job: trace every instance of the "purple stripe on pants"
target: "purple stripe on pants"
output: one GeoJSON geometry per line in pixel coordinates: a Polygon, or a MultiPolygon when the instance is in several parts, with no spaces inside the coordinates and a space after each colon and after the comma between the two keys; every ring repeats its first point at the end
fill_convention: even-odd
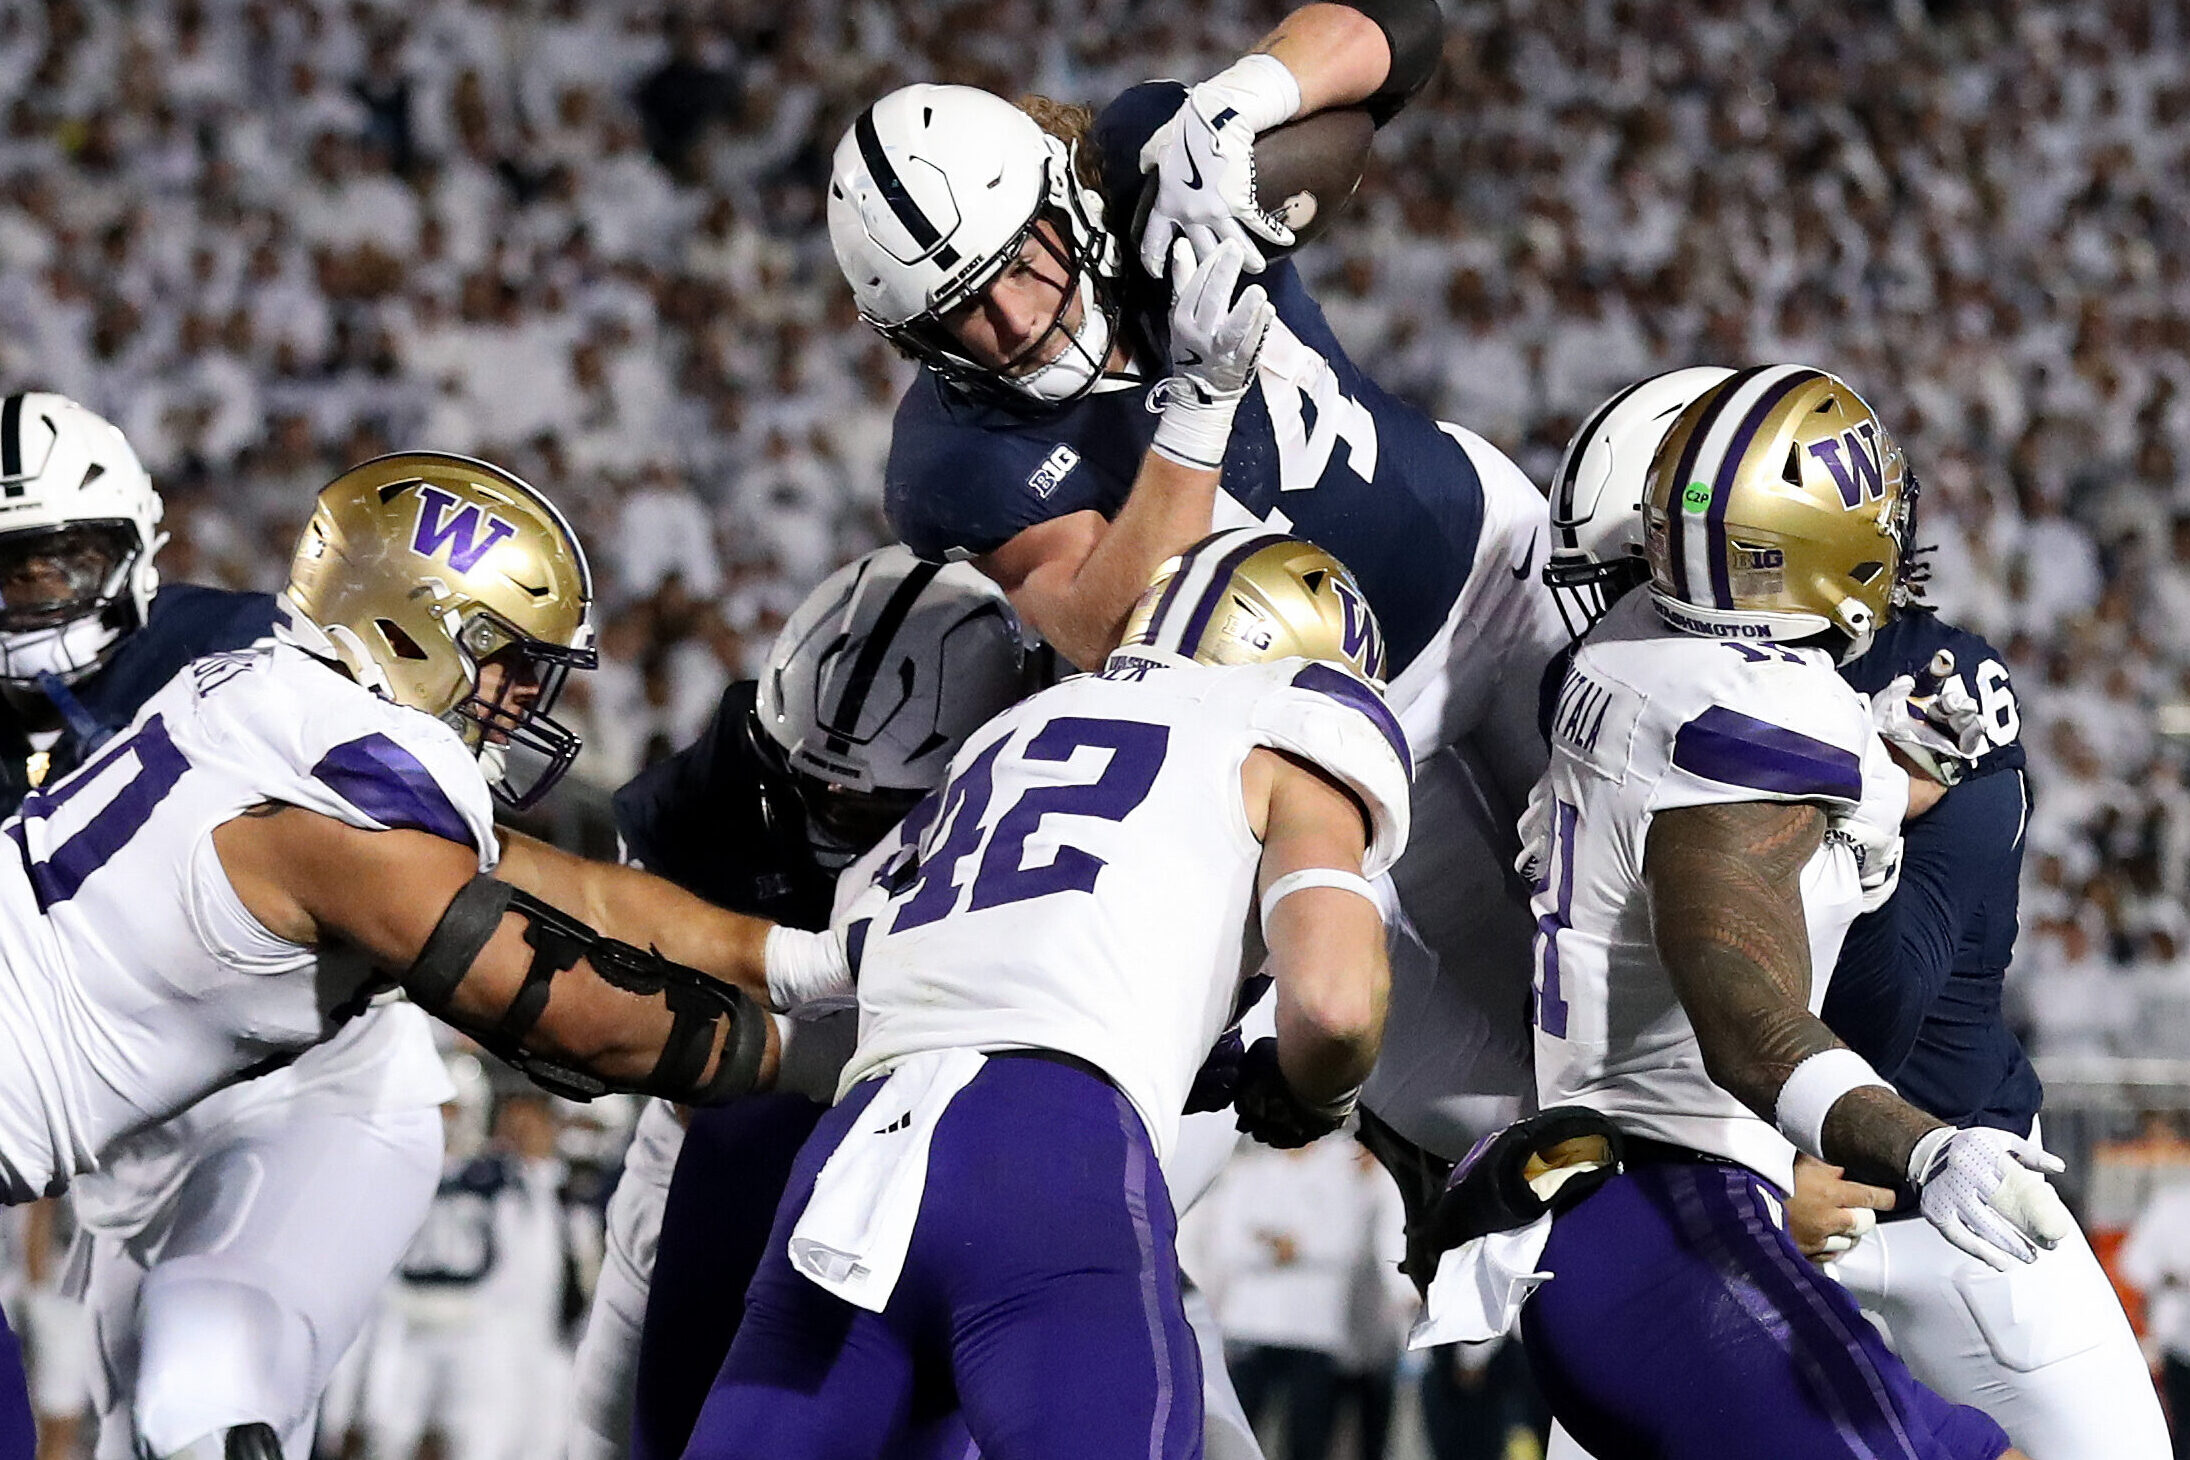
{"type": "Polygon", "coordinates": [[[1952,1405],[1917,1383],[1835,1283],[1805,1262],[1765,1212],[1762,1180],[1742,1168],[1702,1162],[1634,1165],[1556,1219],[1541,1265],[1556,1275],[1522,1309],[1522,1332],[1536,1375],[1561,1422],[1598,1459],[1713,1460],[1735,1455],[1768,1455],[1781,1460],[1996,1460],[2009,1443],[1997,1424],[1976,1410],[1952,1405]]]}
{"type": "Polygon", "coordinates": [[[685,1453],[702,1459],[835,1460],[904,1455],[940,1419],[959,1409],[985,1460],[1192,1460],[1202,1454],[1200,1358],[1180,1302],[1171,1200],[1139,1120],[1118,1092],[1086,1073],[1042,1060],[992,1061],[955,1099],[934,1132],[926,1191],[900,1283],[882,1315],[853,1308],[809,1282],[790,1267],[785,1249],[821,1166],[874,1096],[880,1082],[864,1084],[821,1121],[794,1168],[765,1258],[748,1294],[746,1315],[685,1453]]]}

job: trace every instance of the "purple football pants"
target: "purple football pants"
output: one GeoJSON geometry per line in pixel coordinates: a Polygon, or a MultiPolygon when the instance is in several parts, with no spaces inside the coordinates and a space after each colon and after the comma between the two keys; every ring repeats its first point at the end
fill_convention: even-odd
{"type": "Polygon", "coordinates": [[[0,1314],[0,1460],[31,1460],[36,1452],[37,1434],[19,1342],[8,1325],[4,1314],[0,1314]]]}
{"type": "Polygon", "coordinates": [[[1776,1460],[1995,1460],[2009,1445],[2005,1432],[1980,1410],[1951,1404],[1914,1380],[1840,1286],[1805,1260],[1778,1224],[1769,1185],[1746,1169],[1721,1163],[1635,1164],[1555,1220],[1541,1266],[1554,1274],[1522,1309],[1521,1331],[1538,1380],[1558,1419],[1597,1460],[1722,1460],[1731,1456],[1769,1456],[1776,1460]]]}
{"type": "Polygon", "coordinates": [[[1172,1205],[1151,1145],[1132,1106],[1109,1085],[1080,1070],[1032,1058],[990,1061],[943,1114],[934,1133],[926,1191],[902,1276],[884,1313],[869,1313],[830,1295],[791,1268],[786,1248],[822,1165],[880,1088],[870,1080],[824,1117],[797,1162],[734,1343],[692,1435],[690,1460],[867,1460],[912,1449],[955,1409],[986,1460],[1190,1460],[1203,1454],[1202,1382],[1198,1351],[1181,1306],[1172,1205]]]}

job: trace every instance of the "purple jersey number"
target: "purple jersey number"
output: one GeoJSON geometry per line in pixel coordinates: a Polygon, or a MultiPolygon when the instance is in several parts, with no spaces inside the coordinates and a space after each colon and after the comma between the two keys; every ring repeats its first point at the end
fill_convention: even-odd
{"type": "Polygon", "coordinates": [[[128,842],[190,767],[188,762],[174,745],[160,715],[153,715],[133,734],[109,745],[97,759],[70,775],[50,791],[32,791],[26,798],[19,818],[6,828],[24,851],[27,870],[42,911],[74,896],[85,880],[128,842]],[[90,785],[110,778],[107,773],[127,758],[135,772],[86,823],[42,860],[30,861],[25,826],[48,817],[90,785]]]}
{"type": "Polygon", "coordinates": [[[1538,979],[1535,1014],[1536,1026],[1546,1034],[1559,1038],[1567,1037],[1569,1006],[1561,991],[1558,934],[1570,926],[1573,894],[1573,848],[1579,808],[1562,801],[1554,802],[1554,834],[1550,857],[1536,892],[1548,892],[1556,881],[1557,893],[1554,911],[1540,915],[1537,922],[1538,979]]]}
{"type": "MultiPolygon", "coordinates": [[[[997,820],[974,877],[968,911],[977,911],[1058,893],[1092,890],[1105,862],[1081,849],[1061,844],[1048,864],[1024,867],[1025,845],[1048,815],[1062,815],[1121,821],[1146,800],[1168,748],[1168,727],[1131,721],[1062,717],[1048,723],[1026,743],[1019,756],[1022,761],[1060,763],[1085,747],[1112,751],[1098,779],[1085,784],[1040,786],[1023,793],[997,820]]],[[[997,760],[1009,737],[987,748],[945,792],[941,817],[950,824],[942,842],[924,859],[916,885],[891,928],[896,933],[936,922],[955,908],[958,893],[957,866],[981,845],[997,760]]]]}

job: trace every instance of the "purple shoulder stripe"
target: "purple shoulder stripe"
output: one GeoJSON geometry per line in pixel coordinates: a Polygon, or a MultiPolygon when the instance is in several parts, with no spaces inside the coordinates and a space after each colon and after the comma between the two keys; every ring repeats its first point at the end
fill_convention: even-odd
{"type": "Polygon", "coordinates": [[[1361,712],[1375,725],[1393,749],[1411,780],[1413,765],[1407,740],[1397,721],[1381,696],[1362,680],[1326,664],[1310,663],[1291,680],[1292,686],[1322,693],[1361,712]]]}
{"type": "Polygon", "coordinates": [[[1827,797],[1857,802],[1862,794],[1860,763],[1856,753],[1722,706],[1713,706],[1684,724],[1676,734],[1672,758],[1675,766],[1705,779],[1791,797],[1827,797]]]}
{"type": "Polygon", "coordinates": [[[425,766],[388,736],[375,732],[334,747],[313,767],[312,775],[366,815],[392,829],[415,829],[475,848],[477,841],[469,825],[425,766]]]}

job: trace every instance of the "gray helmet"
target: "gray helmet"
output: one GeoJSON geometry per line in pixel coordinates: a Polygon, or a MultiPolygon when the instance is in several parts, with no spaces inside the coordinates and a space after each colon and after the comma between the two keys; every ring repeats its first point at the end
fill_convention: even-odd
{"type": "Polygon", "coordinates": [[[881,811],[891,821],[942,780],[953,753],[975,729],[1035,688],[1035,661],[1020,622],[1000,588],[968,564],[926,564],[900,545],[874,550],[828,576],[798,607],[777,637],[759,682],[759,724],[801,780],[801,794],[816,830],[849,838],[854,821],[867,831],[881,811]]]}

